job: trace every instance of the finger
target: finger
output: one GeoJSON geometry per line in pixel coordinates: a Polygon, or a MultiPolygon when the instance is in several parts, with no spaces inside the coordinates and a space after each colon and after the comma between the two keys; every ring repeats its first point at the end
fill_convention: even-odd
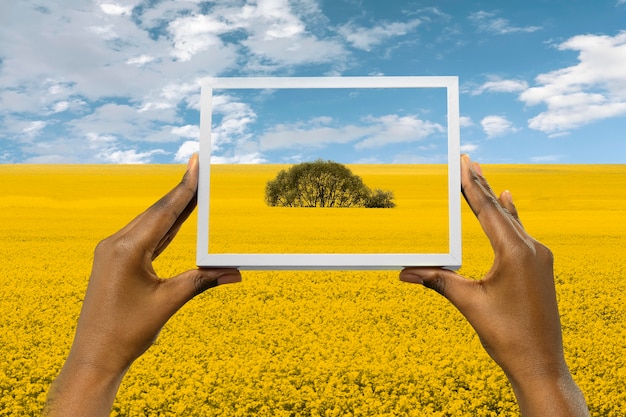
{"type": "Polygon", "coordinates": [[[194,269],[182,273],[170,279],[161,281],[164,290],[161,294],[161,306],[169,306],[169,314],[172,315],[186,303],[194,297],[211,288],[221,285],[240,282],[242,278],[239,270],[235,269],[194,269]]]}
{"type": "Polygon", "coordinates": [[[154,250],[152,252],[152,260],[155,260],[169,245],[176,235],[180,229],[180,224],[179,226],[171,228],[161,240],[154,250]]]}
{"type": "Polygon", "coordinates": [[[406,268],[400,272],[400,280],[406,282],[420,284],[437,292],[445,297],[463,313],[464,313],[468,304],[472,299],[472,293],[475,289],[476,282],[463,277],[452,271],[441,268],[432,268],[416,267],[414,268],[406,268]]]}
{"type": "Polygon", "coordinates": [[[515,222],[511,215],[503,208],[485,178],[481,175],[482,171],[479,165],[472,162],[467,155],[463,155],[461,159],[461,173],[462,191],[464,196],[470,207],[476,216],[490,241],[493,249],[497,253],[500,251],[507,238],[519,234],[519,224],[514,224],[515,222]]]}
{"type": "Polygon", "coordinates": [[[156,259],[167,247],[174,238],[180,229],[182,225],[193,211],[195,208],[197,201],[195,197],[189,203],[183,212],[178,218],[174,224],[157,245],[153,250],[152,259],[156,259]]]}
{"type": "Polygon", "coordinates": [[[181,182],[173,189],[142,214],[130,225],[138,240],[153,252],[158,252],[157,249],[164,249],[163,242],[168,243],[173,237],[178,228],[195,208],[198,179],[198,157],[196,153],[189,161],[188,168],[181,182]]]}
{"type": "Polygon", "coordinates": [[[504,207],[519,224],[522,225],[517,209],[513,202],[512,193],[508,190],[504,190],[499,197],[499,201],[502,207],[504,207]]]}

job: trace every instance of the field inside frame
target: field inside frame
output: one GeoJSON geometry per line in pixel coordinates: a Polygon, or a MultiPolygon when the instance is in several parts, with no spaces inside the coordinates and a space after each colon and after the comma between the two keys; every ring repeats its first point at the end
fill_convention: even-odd
{"type": "MultiPolygon", "coordinates": [[[[346,271],[244,272],[241,284],[210,289],[186,305],[164,328],[157,341],[128,371],[114,406],[113,416],[159,415],[164,416],[448,416],[516,416],[520,414],[504,374],[484,352],[472,329],[454,307],[435,292],[399,281],[397,271],[346,271]]],[[[68,354],[98,241],[121,228],[175,185],[184,174],[184,166],[62,166],[0,165],[0,358],[0,416],[39,415],[48,387],[68,354]]],[[[593,416],[626,416],[626,249],[626,165],[483,165],[483,170],[496,192],[510,188],[526,230],[554,251],[556,280],[566,356],[574,377],[584,391],[593,416]]],[[[463,266],[459,272],[473,279],[481,278],[492,264],[492,251],[474,216],[463,202],[463,266]]],[[[168,249],[155,261],[155,270],[164,278],[195,267],[196,218],[194,213],[168,249]]],[[[377,187],[376,176],[357,172],[371,188],[377,187]]],[[[395,194],[399,210],[403,197],[399,187],[395,194]]]]}
{"type": "Polygon", "coordinates": [[[348,165],[354,175],[359,175],[370,189],[378,188],[393,191],[396,208],[381,209],[365,208],[326,208],[268,207],[264,200],[266,182],[274,179],[280,170],[289,169],[289,165],[212,165],[211,170],[211,189],[209,223],[209,253],[448,253],[448,212],[447,165],[348,165]]]}

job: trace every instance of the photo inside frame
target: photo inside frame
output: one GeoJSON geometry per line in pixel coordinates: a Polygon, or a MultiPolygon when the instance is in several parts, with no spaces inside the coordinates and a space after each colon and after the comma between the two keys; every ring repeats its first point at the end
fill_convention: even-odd
{"type": "Polygon", "coordinates": [[[208,254],[378,254],[447,253],[449,249],[449,222],[447,88],[291,88],[287,89],[215,89],[212,96],[211,155],[208,212],[208,254]]]}

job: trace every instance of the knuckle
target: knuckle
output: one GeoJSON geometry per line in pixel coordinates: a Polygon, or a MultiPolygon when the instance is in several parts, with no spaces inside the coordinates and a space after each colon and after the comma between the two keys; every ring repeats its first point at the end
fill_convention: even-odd
{"type": "Polygon", "coordinates": [[[194,297],[204,292],[209,289],[216,287],[218,283],[217,279],[207,277],[200,272],[202,271],[197,271],[195,276],[193,280],[194,288],[194,297]]]}
{"type": "Polygon", "coordinates": [[[191,179],[189,171],[183,177],[181,181],[173,190],[172,194],[176,195],[180,194],[184,194],[186,199],[187,197],[195,194],[197,190],[197,185],[194,185],[194,183],[191,179]]]}
{"type": "Polygon", "coordinates": [[[537,242],[536,246],[537,254],[538,258],[544,263],[552,265],[554,262],[554,255],[552,251],[545,245],[538,242],[537,242]]]}
{"type": "Polygon", "coordinates": [[[554,261],[554,256],[552,251],[545,245],[531,238],[523,239],[512,245],[513,246],[512,250],[507,251],[508,256],[507,257],[510,262],[523,265],[529,265],[533,264],[538,265],[553,265],[554,261]]]}
{"type": "Polygon", "coordinates": [[[534,262],[537,256],[537,252],[533,242],[523,239],[522,240],[513,244],[513,249],[508,252],[510,257],[513,258],[511,261],[516,261],[521,263],[527,265],[534,262]]]}
{"type": "Polygon", "coordinates": [[[159,210],[169,210],[169,209],[172,205],[172,193],[173,195],[175,190],[174,190],[161,198],[154,203],[153,207],[154,207],[159,210]]]}
{"type": "Polygon", "coordinates": [[[193,200],[195,195],[195,189],[186,182],[184,181],[180,183],[166,195],[157,201],[153,206],[155,209],[161,212],[168,213],[168,214],[174,222],[181,214],[184,210],[184,208],[180,208],[180,202],[184,201],[187,203],[193,200]]]}
{"type": "Polygon", "coordinates": [[[114,237],[110,236],[100,241],[96,246],[94,252],[96,257],[98,257],[107,254],[112,251],[114,237]]]}
{"type": "Polygon", "coordinates": [[[429,289],[433,290],[443,296],[445,297],[446,281],[441,273],[437,273],[437,275],[432,279],[425,281],[423,285],[429,289]]]}
{"type": "Polygon", "coordinates": [[[120,236],[114,235],[100,241],[96,246],[94,253],[95,253],[95,257],[102,257],[118,259],[128,256],[136,251],[136,242],[126,236],[120,236]]]}

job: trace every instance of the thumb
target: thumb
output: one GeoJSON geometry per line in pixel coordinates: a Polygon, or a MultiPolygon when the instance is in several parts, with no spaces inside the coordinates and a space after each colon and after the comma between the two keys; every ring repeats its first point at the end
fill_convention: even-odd
{"type": "Polygon", "coordinates": [[[471,291],[472,281],[465,278],[450,270],[438,268],[415,267],[417,268],[406,268],[400,272],[400,280],[406,282],[420,284],[437,292],[445,297],[458,308],[466,301],[469,296],[469,292],[471,291]]]}
{"type": "Polygon", "coordinates": [[[197,269],[189,270],[169,279],[162,281],[167,290],[164,292],[169,302],[175,309],[172,314],[194,297],[211,288],[221,285],[232,283],[240,282],[242,279],[239,269],[197,269]]]}

